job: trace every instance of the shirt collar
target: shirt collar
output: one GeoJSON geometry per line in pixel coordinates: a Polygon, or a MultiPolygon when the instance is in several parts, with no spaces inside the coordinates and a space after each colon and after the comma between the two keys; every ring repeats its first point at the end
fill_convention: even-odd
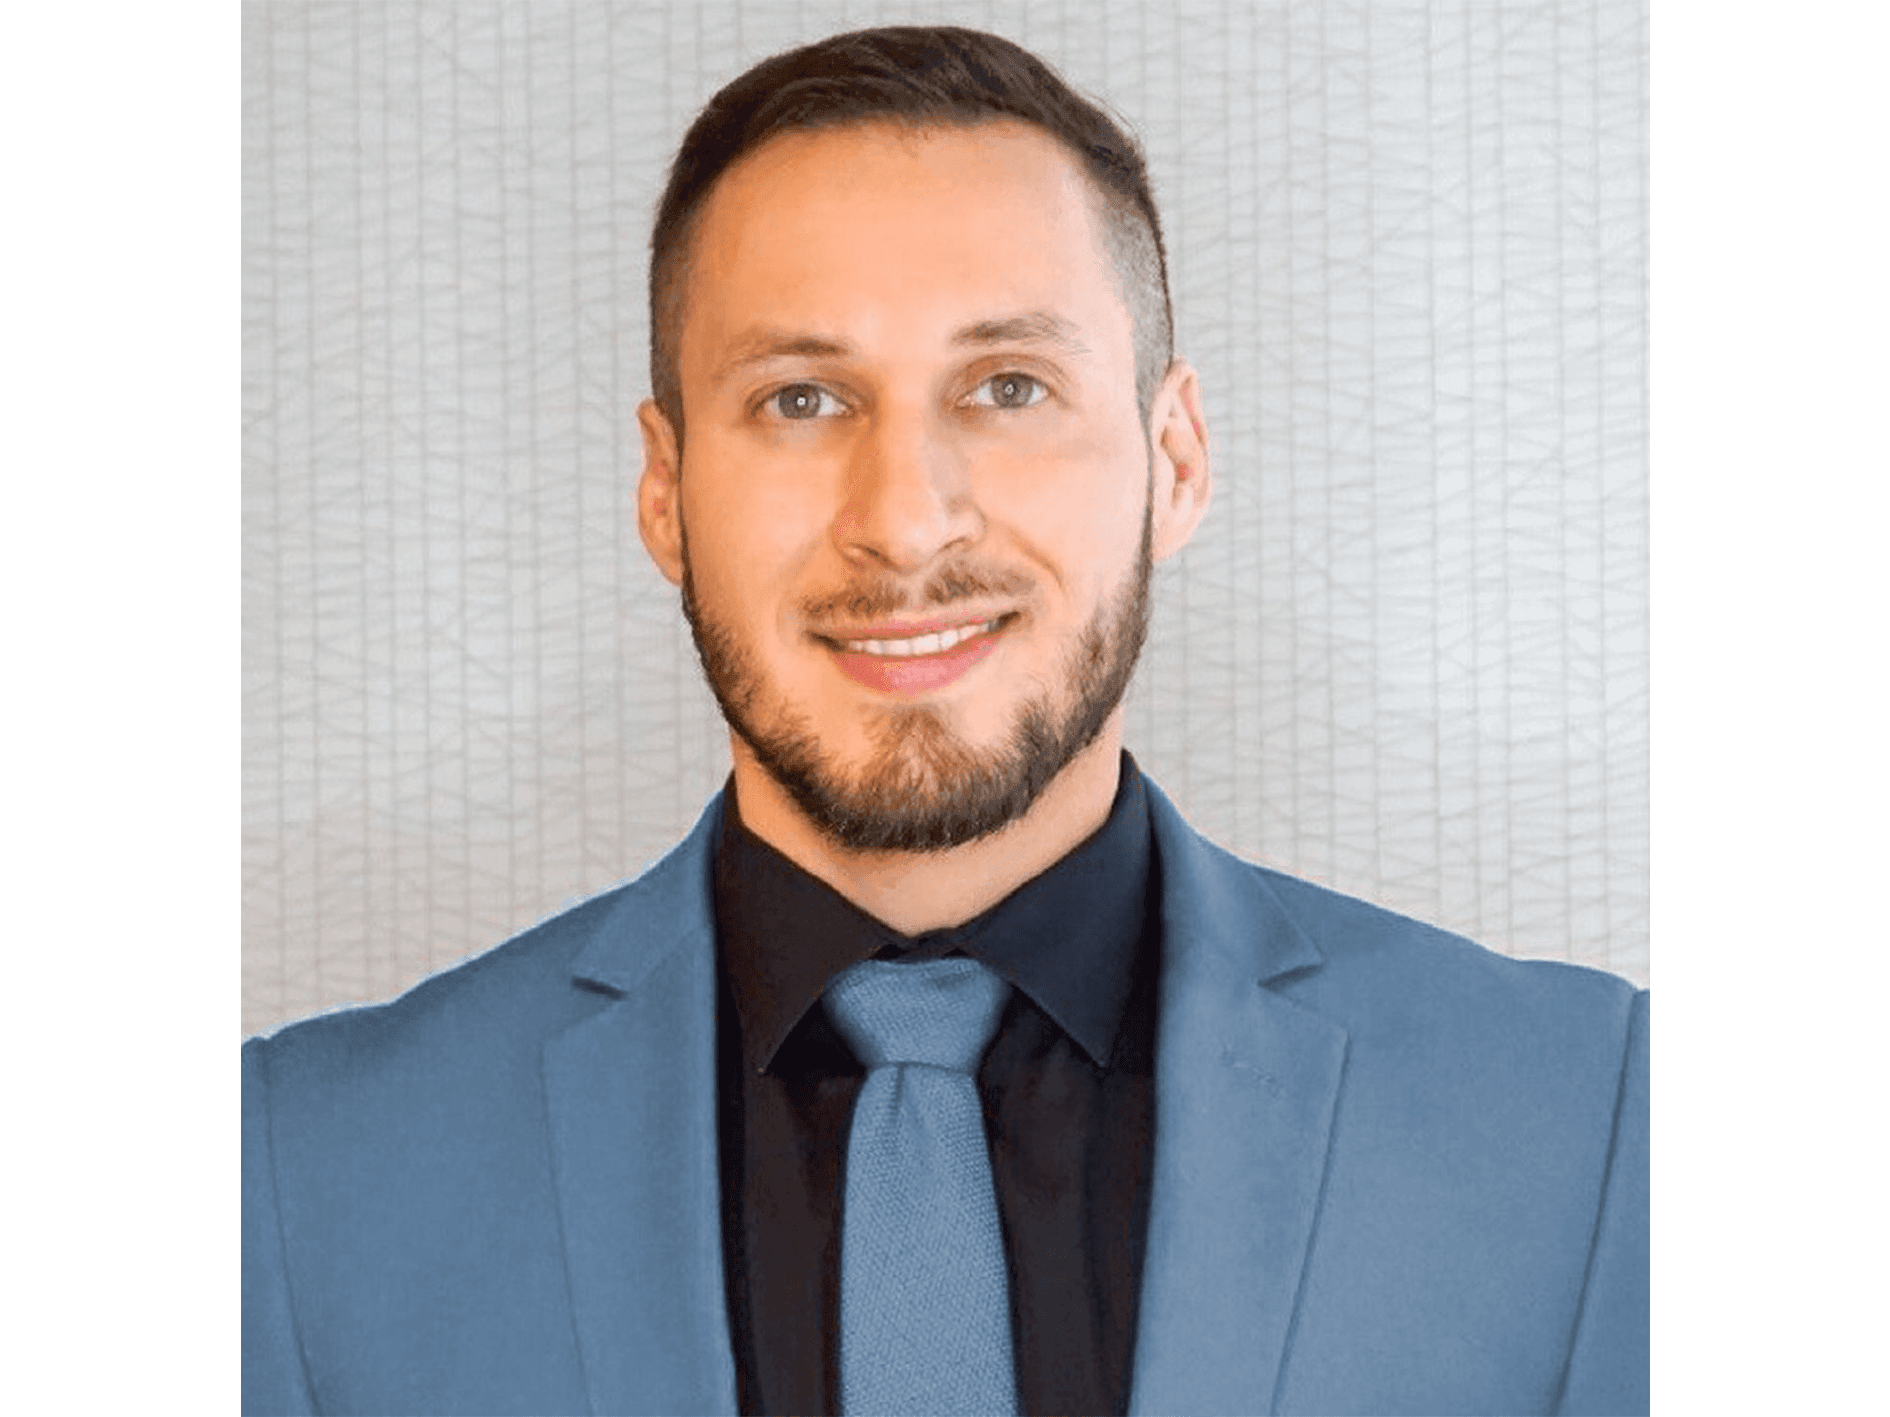
{"type": "Polygon", "coordinates": [[[1109,1063],[1147,929],[1151,830],[1141,773],[1124,751],[1115,799],[1105,824],[1071,852],[975,918],[955,927],[908,937],[866,913],[753,834],[741,821],[731,782],[716,851],[714,887],[719,946],[740,1029],[744,1065],[756,1072],[767,1071],[836,973],[870,956],[965,954],[978,959],[1022,991],[1100,1065],[1109,1063]]]}

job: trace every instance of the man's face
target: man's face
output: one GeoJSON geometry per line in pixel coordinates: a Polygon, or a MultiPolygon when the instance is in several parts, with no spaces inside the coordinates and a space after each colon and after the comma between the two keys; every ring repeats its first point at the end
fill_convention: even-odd
{"type": "MultiPolygon", "coordinates": [[[[1013,820],[1106,722],[1126,688],[1145,625],[1150,553],[1151,445],[1135,398],[1133,332],[1085,177],[1052,139],[1020,123],[915,131],[879,124],[778,137],[731,169],[709,197],[696,231],[678,354],[687,434],[679,476],[672,476],[674,563],[704,668],[735,733],[818,826],[852,849],[940,849],[975,839],[1013,820]]],[[[646,481],[662,472],[660,415],[645,407],[652,454],[646,481]]]]}

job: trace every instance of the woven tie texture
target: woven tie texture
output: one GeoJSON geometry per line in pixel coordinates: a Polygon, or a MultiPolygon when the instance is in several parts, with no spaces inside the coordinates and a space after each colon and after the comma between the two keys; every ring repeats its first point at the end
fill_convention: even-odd
{"type": "Polygon", "coordinates": [[[847,1417],[879,1417],[895,1413],[1013,1414],[1016,1401],[1007,1269],[974,1070],[994,1031],[1010,986],[970,958],[916,962],[867,961],[844,972],[830,985],[824,1003],[837,1028],[869,1072],[856,1100],[849,1143],[842,1241],[841,1369],[842,1407],[847,1417]]]}

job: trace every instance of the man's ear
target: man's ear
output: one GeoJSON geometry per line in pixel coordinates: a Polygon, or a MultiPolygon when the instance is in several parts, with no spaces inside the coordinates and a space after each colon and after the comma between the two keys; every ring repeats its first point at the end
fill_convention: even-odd
{"type": "Polygon", "coordinates": [[[638,489],[638,516],[640,533],[647,551],[658,570],[673,584],[681,584],[683,569],[683,535],[680,504],[680,446],[671,422],[653,400],[646,400],[637,408],[644,453],[644,465],[638,489]]]}
{"type": "Polygon", "coordinates": [[[1212,499],[1207,430],[1197,374],[1183,359],[1173,359],[1151,406],[1149,422],[1150,449],[1153,474],[1151,521],[1152,554],[1157,563],[1176,553],[1188,541],[1212,499]]]}

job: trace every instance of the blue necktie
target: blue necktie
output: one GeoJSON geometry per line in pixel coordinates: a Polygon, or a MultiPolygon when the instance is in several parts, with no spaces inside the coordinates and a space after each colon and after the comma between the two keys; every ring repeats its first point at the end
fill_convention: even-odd
{"type": "Polygon", "coordinates": [[[841,1404],[846,1417],[899,1413],[956,1414],[973,1417],[1016,1413],[1008,1279],[982,1114],[973,1073],[993,1032],[1010,987],[972,959],[951,958],[911,963],[867,961],[839,974],[824,996],[828,1013],[868,1072],[855,1104],[848,1151],[842,1245],[841,1404]]]}

